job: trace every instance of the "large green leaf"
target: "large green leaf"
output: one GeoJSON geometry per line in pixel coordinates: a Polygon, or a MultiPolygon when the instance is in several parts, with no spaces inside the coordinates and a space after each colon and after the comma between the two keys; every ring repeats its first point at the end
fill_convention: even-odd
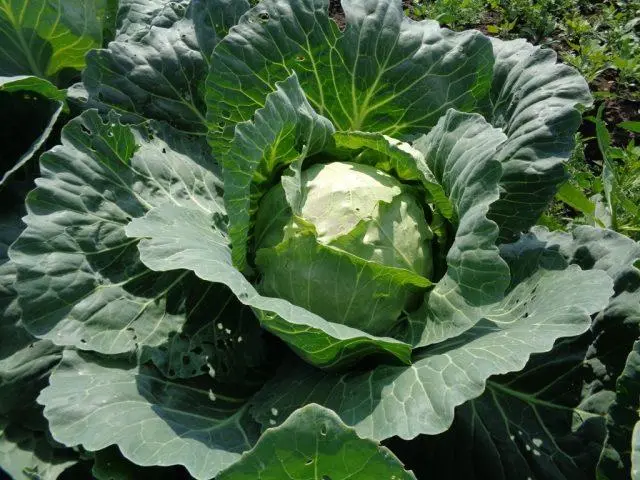
{"type": "Polygon", "coordinates": [[[23,226],[20,218],[23,213],[23,208],[11,208],[11,197],[3,194],[2,199],[6,210],[0,214],[0,415],[10,415],[14,419],[20,421],[25,414],[19,411],[30,407],[39,392],[47,383],[49,371],[61,358],[60,349],[48,341],[35,339],[21,326],[21,315],[14,286],[16,275],[16,266],[7,259],[7,247],[15,240],[22,230],[23,226]]]}
{"type": "Polygon", "coordinates": [[[118,116],[112,113],[104,123],[96,111],[87,111],[63,128],[62,144],[41,156],[42,177],[27,198],[27,228],[9,252],[19,271],[16,286],[26,328],[37,337],[48,339],[59,345],[67,345],[108,353],[133,351],[139,345],[160,345],[171,332],[179,331],[185,320],[184,292],[192,282],[184,272],[158,274],[149,270],[140,262],[136,242],[125,236],[124,227],[132,217],[141,216],[154,205],[168,202],[176,204],[191,199],[208,211],[220,211],[221,206],[216,191],[219,181],[214,170],[208,170],[206,144],[193,138],[179,136],[164,126],[152,123],[129,128],[120,124],[118,116]]]}
{"type": "Polygon", "coordinates": [[[632,465],[631,474],[631,480],[638,480],[640,477],[640,421],[638,421],[633,428],[631,450],[631,461],[632,465]]]}
{"type": "Polygon", "coordinates": [[[636,340],[628,357],[624,368],[616,383],[616,394],[615,399],[608,411],[607,419],[609,452],[603,458],[600,464],[599,474],[603,478],[610,479],[625,478],[629,472],[633,477],[634,460],[633,456],[636,449],[634,445],[634,428],[639,421],[640,403],[640,340],[636,340]]]}
{"type": "Polygon", "coordinates": [[[635,354],[628,355],[640,333],[640,271],[635,265],[640,257],[640,245],[625,236],[609,230],[582,226],[572,230],[572,235],[535,228],[535,236],[549,248],[558,250],[569,262],[578,264],[583,268],[591,268],[605,271],[613,279],[616,294],[605,308],[595,317],[587,346],[582,350],[584,370],[581,407],[603,416],[607,421],[608,437],[598,465],[598,476],[609,479],[628,478],[630,469],[629,446],[632,440],[632,430],[635,419],[628,414],[638,400],[637,396],[627,394],[626,389],[634,384],[625,362],[634,361],[635,354]]]}
{"type": "Polygon", "coordinates": [[[587,480],[595,478],[595,469],[605,438],[605,428],[602,416],[589,412],[579,405],[580,395],[579,385],[583,376],[582,361],[588,340],[582,337],[578,340],[569,339],[558,342],[551,352],[534,355],[523,371],[505,376],[496,376],[489,380],[484,394],[458,408],[452,426],[444,433],[433,436],[423,435],[409,442],[392,439],[386,444],[421,478],[449,478],[510,480],[516,478],[532,478],[548,480],[587,480]]]}
{"type": "Polygon", "coordinates": [[[458,221],[454,240],[446,255],[447,271],[427,297],[426,308],[410,318],[415,342],[420,346],[432,344],[452,337],[473,326],[483,315],[487,307],[502,299],[509,282],[509,268],[501,257],[497,246],[498,226],[486,217],[490,206],[499,196],[498,183],[501,172],[500,165],[494,158],[496,150],[506,139],[503,133],[486,122],[480,115],[463,113],[450,109],[438,122],[428,135],[421,137],[412,146],[424,156],[428,168],[444,189],[454,209],[458,221]]]}
{"type": "Polygon", "coordinates": [[[46,80],[31,76],[14,76],[8,77],[0,76],[0,119],[4,126],[0,138],[3,148],[0,158],[0,189],[8,181],[9,177],[21,168],[37,153],[49,136],[63,108],[64,92],[59,90],[52,84],[46,80]]]}
{"type": "Polygon", "coordinates": [[[0,474],[3,470],[15,480],[56,480],[62,472],[77,462],[76,456],[68,449],[54,448],[49,441],[44,433],[31,431],[14,423],[10,424],[6,418],[0,417],[0,474]]]}
{"type": "Polygon", "coordinates": [[[285,167],[296,161],[300,163],[308,156],[321,150],[327,145],[333,132],[333,127],[327,119],[315,113],[307,101],[295,74],[276,85],[276,90],[267,97],[265,107],[256,111],[253,120],[237,125],[234,138],[228,153],[222,157],[225,189],[224,198],[229,218],[229,235],[233,249],[232,254],[234,265],[241,270],[247,270],[247,255],[252,223],[252,218],[257,210],[259,201],[278,173],[285,167]]]}
{"type": "Polygon", "coordinates": [[[489,39],[476,31],[457,33],[439,28],[436,21],[415,22],[404,17],[401,2],[393,0],[351,0],[343,2],[347,25],[343,33],[328,16],[329,0],[265,0],[246,13],[215,49],[207,82],[207,119],[210,132],[209,139],[216,153],[226,151],[236,123],[248,120],[257,109],[263,106],[268,94],[275,89],[275,83],[288,77],[295,71],[310,103],[319,114],[329,118],[338,131],[357,130],[383,133],[397,138],[426,132],[449,107],[469,112],[489,93],[492,64],[492,49],[489,39]]]}
{"type": "Polygon", "coordinates": [[[180,333],[172,333],[164,344],[145,351],[166,378],[191,378],[205,373],[220,381],[231,383],[250,383],[261,379],[255,376],[267,361],[267,353],[263,340],[263,331],[260,327],[253,312],[238,301],[233,293],[221,285],[195,281],[185,299],[188,321],[180,333]],[[216,310],[211,312],[214,305],[216,310]]]}
{"type": "Polygon", "coordinates": [[[258,437],[257,428],[247,415],[244,400],[221,388],[208,376],[190,381],[170,381],[160,375],[154,367],[146,365],[134,366],[124,360],[104,359],[96,355],[66,350],[62,361],[52,374],[49,387],[45,388],[37,401],[45,406],[44,413],[49,422],[50,431],[56,440],[68,446],[82,444],[87,450],[99,450],[116,443],[126,458],[141,466],[184,465],[195,478],[204,480],[210,478],[239,459],[241,453],[251,447],[258,437]]]}
{"type": "Polygon", "coordinates": [[[489,102],[482,112],[490,123],[503,129],[508,138],[507,142],[500,150],[498,158],[502,162],[501,199],[492,205],[490,217],[498,223],[502,239],[509,239],[533,226],[553,197],[557,189],[565,179],[563,163],[568,160],[574,145],[574,136],[581,122],[581,114],[575,107],[591,105],[592,100],[588,85],[582,76],[573,68],[555,63],[558,55],[551,49],[534,46],[522,39],[507,41],[492,39],[495,61],[489,102]]]}
{"type": "Polygon", "coordinates": [[[208,69],[208,60],[213,47],[249,6],[247,0],[199,0],[191,3],[187,0],[170,1],[166,0],[121,0],[118,16],[117,35],[106,49],[94,50],[87,57],[87,67],[83,74],[83,80],[93,102],[98,101],[102,106],[114,108],[124,114],[127,119],[139,119],[147,118],[165,121],[182,130],[202,134],[205,130],[204,80],[208,69]]]}
{"type": "Polygon", "coordinates": [[[35,75],[42,78],[51,77],[64,68],[73,68],[81,71],[85,65],[85,54],[91,49],[101,45],[103,22],[108,11],[107,0],[0,0],[0,75],[35,75]]]}
{"type": "Polygon", "coordinates": [[[391,451],[370,440],[360,439],[355,431],[344,424],[334,412],[316,404],[310,404],[294,412],[280,426],[266,431],[252,450],[244,454],[238,462],[220,474],[216,480],[318,480],[322,479],[343,480],[368,480],[374,478],[390,478],[396,480],[416,480],[412,472],[407,472],[391,451]]]}
{"type": "Polygon", "coordinates": [[[232,263],[228,239],[223,231],[215,227],[212,214],[194,206],[190,208],[173,205],[165,205],[150,211],[145,217],[135,219],[127,226],[127,235],[136,238],[143,238],[138,245],[141,259],[147,267],[161,272],[179,269],[193,270],[199,278],[210,282],[223,283],[228,286],[242,303],[257,309],[262,326],[284,340],[310,362],[323,367],[333,367],[340,363],[352,362],[370,353],[387,352],[405,362],[409,361],[411,350],[409,345],[390,338],[374,337],[356,329],[329,322],[314,314],[283,299],[262,296],[232,263]]]}
{"type": "Polygon", "coordinates": [[[345,375],[324,374],[307,367],[285,368],[254,397],[254,415],[266,427],[272,419],[269,409],[274,408],[286,415],[303,404],[316,402],[333,409],[348,424],[354,426],[360,435],[376,439],[384,439],[395,435],[409,440],[419,434],[435,434],[447,430],[452,422],[455,407],[482,394],[489,376],[522,370],[531,354],[550,350],[557,338],[581,334],[590,326],[590,314],[603,310],[613,292],[611,279],[602,271],[582,271],[575,265],[563,270],[537,269],[538,258],[525,256],[522,261],[529,261],[532,273],[512,288],[503,301],[496,303],[486,310],[484,319],[462,334],[450,340],[418,350],[410,367],[379,366],[366,373],[351,372],[345,375]]]}

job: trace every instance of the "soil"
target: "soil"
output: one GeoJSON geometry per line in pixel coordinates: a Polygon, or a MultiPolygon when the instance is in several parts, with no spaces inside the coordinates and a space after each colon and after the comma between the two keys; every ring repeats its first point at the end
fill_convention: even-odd
{"type": "Polygon", "coordinates": [[[329,5],[329,14],[332,19],[337,23],[340,30],[344,30],[346,24],[344,11],[341,5],[339,0],[330,0],[329,5]]]}

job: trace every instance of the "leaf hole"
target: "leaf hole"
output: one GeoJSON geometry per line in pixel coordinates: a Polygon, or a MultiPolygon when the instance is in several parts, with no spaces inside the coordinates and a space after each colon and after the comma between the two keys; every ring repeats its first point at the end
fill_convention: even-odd
{"type": "Polygon", "coordinates": [[[87,343],[85,339],[80,339],[80,342],[84,344],[86,344],[87,343]]]}
{"type": "Polygon", "coordinates": [[[198,355],[202,354],[203,350],[200,346],[198,346],[194,348],[193,347],[192,352],[197,355],[198,355]]]}
{"type": "Polygon", "coordinates": [[[269,13],[265,12],[263,12],[258,15],[258,17],[261,22],[265,22],[269,20],[270,18],[270,17],[269,13]]]}
{"type": "Polygon", "coordinates": [[[302,62],[305,61],[306,57],[303,55],[299,55],[295,57],[298,62],[302,62]]]}
{"type": "Polygon", "coordinates": [[[330,476],[328,475],[323,475],[322,478],[322,480],[332,480],[330,476]]]}
{"type": "Polygon", "coordinates": [[[314,460],[311,458],[310,458],[305,461],[305,465],[312,465],[314,460]]]}
{"type": "Polygon", "coordinates": [[[326,436],[327,434],[327,426],[323,424],[320,430],[320,434],[323,436],[326,436]]]}
{"type": "Polygon", "coordinates": [[[83,124],[81,124],[81,129],[83,133],[89,136],[93,135],[92,134],[91,130],[90,130],[83,124]]]}

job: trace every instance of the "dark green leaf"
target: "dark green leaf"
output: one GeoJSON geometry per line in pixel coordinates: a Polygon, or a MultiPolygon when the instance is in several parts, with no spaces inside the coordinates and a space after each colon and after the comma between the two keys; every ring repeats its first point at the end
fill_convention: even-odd
{"type": "Polygon", "coordinates": [[[83,80],[90,96],[89,100],[117,110],[128,120],[155,119],[165,121],[179,129],[192,133],[205,134],[204,83],[211,49],[249,6],[246,1],[214,0],[197,0],[190,5],[190,0],[151,0],[143,2],[136,0],[121,0],[118,15],[117,35],[107,48],[93,51],[87,57],[87,67],[83,74],[83,80]]]}
{"type": "Polygon", "coordinates": [[[154,205],[169,202],[178,204],[192,198],[209,211],[220,211],[221,201],[217,196],[218,178],[207,162],[206,145],[192,138],[178,136],[171,130],[157,124],[146,124],[132,128],[121,125],[118,116],[112,113],[105,123],[95,111],[87,111],[63,128],[62,144],[41,156],[42,178],[38,180],[38,187],[27,196],[26,229],[12,248],[10,255],[19,270],[16,285],[24,318],[24,325],[32,334],[59,344],[108,353],[132,352],[139,345],[158,345],[165,342],[170,332],[179,331],[186,320],[182,292],[190,287],[185,271],[158,275],[139,262],[137,244],[124,234],[124,227],[132,217],[141,216],[154,205]]]}
{"type": "Polygon", "coordinates": [[[476,31],[457,33],[441,29],[435,21],[414,22],[404,17],[401,1],[385,0],[376,2],[346,1],[341,3],[346,15],[346,29],[342,33],[328,15],[329,0],[265,0],[246,13],[215,49],[207,82],[207,117],[211,143],[216,153],[226,151],[236,124],[249,119],[257,109],[263,106],[268,94],[275,89],[275,83],[288,77],[295,71],[309,101],[318,114],[327,117],[338,131],[356,130],[383,133],[399,139],[428,131],[449,107],[465,111],[473,110],[480,99],[487,95],[490,88],[492,50],[489,39],[476,31]]]}

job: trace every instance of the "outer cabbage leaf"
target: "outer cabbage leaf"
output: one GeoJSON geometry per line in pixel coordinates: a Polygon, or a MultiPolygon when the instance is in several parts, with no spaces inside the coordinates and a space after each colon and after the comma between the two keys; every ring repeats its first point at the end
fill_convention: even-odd
{"type": "Polygon", "coordinates": [[[356,130],[382,133],[398,138],[428,131],[449,107],[469,112],[489,93],[492,65],[492,49],[489,39],[476,31],[457,33],[439,28],[436,21],[415,22],[404,17],[401,2],[393,0],[343,1],[347,27],[342,33],[328,15],[329,0],[265,0],[246,13],[215,49],[207,82],[207,119],[210,133],[209,140],[216,153],[226,151],[236,123],[248,120],[255,111],[264,105],[267,95],[275,89],[275,83],[288,77],[295,71],[310,103],[319,114],[329,118],[338,131],[356,130]]]}
{"type": "Polygon", "coordinates": [[[179,464],[186,466],[192,476],[198,479],[208,479],[240,458],[240,453],[250,448],[258,436],[257,428],[247,416],[243,398],[236,397],[209,380],[171,381],[160,375],[154,367],[146,365],[134,366],[123,360],[102,358],[96,355],[66,350],[61,363],[52,374],[49,387],[45,388],[37,401],[45,406],[44,413],[48,420],[51,433],[56,440],[70,446],[81,444],[88,450],[99,450],[115,443],[126,458],[141,466],[165,466],[179,464]]]}
{"type": "Polygon", "coordinates": [[[498,157],[502,163],[501,198],[491,206],[490,218],[498,222],[502,239],[510,239],[534,225],[565,179],[563,164],[569,157],[574,145],[574,136],[581,121],[581,114],[575,107],[591,105],[592,100],[587,83],[575,69],[556,63],[557,57],[553,50],[534,46],[522,39],[507,41],[492,39],[495,59],[490,97],[487,106],[481,110],[486,119],[495,126],[503,129],[508,138],[507,142],[500,150],[498,157]]]}
{"type": "Polygon", "coordinates": [[[247,253],[253,216],[257,210],[259,201],[280,170],[296,161],[301,163],[304,158],[323,149],[329,142],[334,128],[327,119],[315,113],[307,101],[295,74],[276,85],[276,90],[267,97],[265,107],[256,111],[253,120],[237,125],[234,138],[228,153],[222,157],[225,189],[224,198],[229,218],[229,235],[232,245],[232,255],[234,263],[242,272],[247,270],[247,253]]]}
{"type": "Polygon", "coordinates": [[[628,453],[632,435],[631,431],[633,420],[629,418],[628,409],[630,402],[637,402],[638,398],[626,395],[624,385],[628,380],[621,380],[628,354],[633,348],[633,343],[640,333],[640,271],[634,265],[640,257],[640,245],[629,238],[612,231],[585,226],[574,228],[571,235],[559,232],[549,232],[538,227],[534,231],[535,238],[547,248],[559,251],[568,262],[577,264],[584,268],[603,270],[613,279],[616,294],[605,308],[595,317],[585,345],[581,351],[583,357],[582,398],[579,408],[600,415],[606,422],[608,437],[598,465],[597,475],[612,479],[629,477],[630,461],[628,453]]]}
{"type": "Polygon", "coordinates": [[[202,282],[195,282],[185,298],[188,321],[180,333],[172,333],[165,344],[145,350],[144,354],[149,356],[164,376],[170,379],[177,378],[190,378],[204,374],[223,382],[248,384],[260,380],[259,372],[267,363],[267,353],[263,340],[263,331],[260,327],[253,312],[238,302],[234,294],[226,288],[220,285],[202,282]],[[211,313],[214,305],[215,312],[211,313]]]}
{"type": "Polygon", "coordinates": [[[0,468],[15,480],[31,480],[35,478],[42,480],[56,480],[62,472],[76,463],[77,459],[73,452],[67,449],[54,448],[49,441],[44,433],[33,431],[14,423],[9,423],[7,419],[0,417],[0,468]]]}
{"type": "Polygon", "coordinates": [[[633,457],[637,455],[636,426],[640,422],[638,418],[640,410],[640,340],[636,340],[628,357],[623,371],[616,381],[616,397],[610,408],[607,416],[608,436],[607,440],[610,453],[604,456],[599,465],[599,472],[602,478],[625,478],[629,472],[632,478],[637,477],[637,459],[633,457]],[[612,452],[617,453],[617,457],[612,452]]]}
{"type": "Polygon", "coordinates": [[[534,355],[523,371],[513,374],[494,377],[487,382],[487,388],[483,395],[459,407],[452,425],[446,432],[435,436],[423,435],[409,442],[392,439],[385,445],[398,453],[419,478],[463,478],[471,480],[486,479],[507,480],[515,478],[536,478],[548,480],[586,480],[595,478],[595,469],[605,438],[606,431],[602,417],[579,406],[580,390],[575,386],[580,384],[584,372],[581,367],[588,339],[583,336],[577,340],[570,339],[559,341],[551,352],[534,355]]]}
{"type": "Polygon", "coordinates": [[[35,339],[21,326],[21,315],[14,286],[16,275],[16,266],[7,259],[7,248],[22,231],[23,225],[20,220],[23,210],[17,207],[12,208],[10,196],[5,194],[1,199],[7,210],[0,215],[0,415],[9,415],[17,421],[24,421],[25,413],[20,411],[30,408],[40,390],[46,385],[49,372],[61,357],[60,349],[48,341],[35,339]]]}
{"type": "Polygon", "coordinates": [[[158,275],[140,264],[136,244],[124,234],[124,227],[132,217],[141,216],[154,205],[166,202],[178,203],[191,199],[210,211],[218,211],[221,207],[216,191],[219,181],[215,172],[204,167],[206,146],[193,139],[177,136],[164,126],[152,124],[131,128],[120,125],[117,115],[111,114],[105,124],[95,111],[88,111],[72,121],[63,129],[62,144],[41,156],[42,177],[36,181],[38,187],[27,196],[26,229],[9,252],[18,272],[16,286],[25,326],[35,336],[48,339],[57,344],[109,353],[133,351],[139,345],[159,345],[166,340],[170,332],[179,331],[186,319],[182,292],[189,288],[191,281],[184,271],[158,275]]]}
{"type": "Polygon", "coordinates": [[[137,121],[147,118],[165,121],[177,128],[189,132],[202,134],[205,130],[204,81],[212,48],[249,6],[247,0],[199,0],[192,2],[185,0],[172,1],[166,0],[121,0],[118,15],[117,35],[106,49],[94,50],[87,57],[87,67],[83,74],[83,80],[89,94],[89,104],[118,110],[129,120],[137,121]]]}
{"type": "Polygon", "coordinates": [[[241,302],[255,308],[262,326],[285,341],[308,361],[322,367],[333,367],[339,364],[353,362],[370,353],[387,352],[405,362],[409,361],[412,349],[408,344],[389,338],[372,336],[353,328],[329,322],[314,314],[283,299],[262,296],[232,263],[228,239],[223,231],[214,226],[211,214],[201,209],[165,205],[152,210],[143,218],[134,219],[127,227],[127,235],[136,238],[143,238],[139,243],[140,257],[147,267],[161,272],[179,269],[189,269],[202,279],[210,282],[223,283],[229,287],[241,302]]]}
{"type": "Polygon", "coordinates": [[[4,128],[2,134],[3,146],[2,163],[0,167],[0,189],[8,181],[9,177],[21,168],[37,153],[49,136],[55,123],[63,109],[64,92],[59,90],[52,84],[46,80],[31,76],[18,76],[4,77],[0,76],[0,107],[4,128]]]}
{"type": "Polygon", "coordinates": [[[453,420],[455,407],[482,394],[489,376],[522,370],[531,354],[550,350],[557,338],[583,333],[590,325],[590,314],[600,311],[606,306],[613,291],[611,279],[602,271],[582,271],[575,265],[563,270],[537,269],[537,258],[524,258],[532,264],[528,269],[533,272],[514,286],[504,299],[487,309],[484,319],[457,337],[417,351],[410,367],[379,366],[366,374],[355,372],[342,375],[324,374],[307,367],[286,367],[253,398],[254,415],[266,427],[272,419],[268,413],[273,407],[285,415],[307,402],[316,402],[334,410],[348,425],[352,425],[361,436],[382,440],[395,435],[408,440],[420,434],[435,434],[448,430],[453,420]]]}
{"type": "Polygon", "coordinates": [[[80,2],[73,0],[1,0],[0,5],[0,75],[35,75],[42,78],[51,77],[64,68],[72,68],[80,70],[85,66],[85,54],[91,49],[101,45],[103,22],[108,12],[107,0],[88,0],[80,2]]]}
{"type": "Polygon", "coordinates": [[[425,309],[412,316],[410,320],[413,333],[413,343],[422,346],[438,342],[452,337],[473,326],[482,316],[487,307],[502,299],[509,282],[509,268],[500,255],[496,242],[498,235],[497,225],[486,217],[491,203],[498,198],[498,183],[501,173],[500,164],[493,158],[498,147],[506,139],[503,133],[489,125],[479,114],[469,114],[449,110],[429,133],[416,141],[412,146],[423,155],[429,169],[445,191],[459,220],[454,239],[446,255],[447,270],[433,290],[428,293],[425,309]]]}
{"type": "Polygon", "coordinates": [[[368,480],[374,478],[388,478],[400,480],[416,480],[412,472],[407,472],[391,451],[370,440],[360,439],[355,431],[344,424],[334,412],[316,404],[309,404],[294,412],[280,425],[265,432],[252,450],[245,453],[239,461],[218,476],[216,480],[292,480],[333,479],[368,480]]]}
{"type": "Polygon", "coordinates": [[[640,476],[640,421],[635,424],[633,431],[632,438],[632,442],[631,449],[632,447],[631,458],[632,467],[631,472],[631,480],[637,480],[640,476]]]}

